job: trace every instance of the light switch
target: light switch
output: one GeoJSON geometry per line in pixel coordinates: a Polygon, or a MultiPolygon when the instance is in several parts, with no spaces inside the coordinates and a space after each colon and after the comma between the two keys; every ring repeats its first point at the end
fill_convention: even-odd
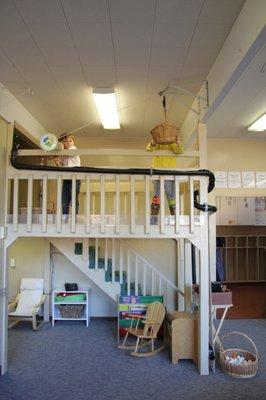
{"type": "Polygon", "coordinates": [[[10,260],[10,266],[11,268],[15,268],[16,266],[16,260],[12,258],[10,260]]]}

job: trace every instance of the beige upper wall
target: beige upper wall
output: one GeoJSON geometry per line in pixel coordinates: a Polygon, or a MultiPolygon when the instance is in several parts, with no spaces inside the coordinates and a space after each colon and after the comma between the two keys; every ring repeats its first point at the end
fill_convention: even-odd
{"type": "Polygon", "coordinates": [[[216,171],[231,170],[243,170],[262,171],[266,171],[266,141],[250,141],[235,139],[208,139],[208,144],[207,159],[208,169],[216,171]]]}

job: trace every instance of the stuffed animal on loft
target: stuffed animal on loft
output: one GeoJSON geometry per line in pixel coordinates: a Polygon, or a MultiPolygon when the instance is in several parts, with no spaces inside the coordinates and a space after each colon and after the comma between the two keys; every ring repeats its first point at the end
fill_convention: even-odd
{"type": "Polygon", "coordinates": [[[178,127],[168,122],[167,119],[166,100],[164,95],[162,103],[163,105],[163,109],[164,121],[160,124],[156,125],[151,131],[152,138],[151,142],[147,145],[146,150],[148,151],[167,150],[171,150],[175,154],[180,154],[183,150],[183,146],[182,146],[178,127]]]}

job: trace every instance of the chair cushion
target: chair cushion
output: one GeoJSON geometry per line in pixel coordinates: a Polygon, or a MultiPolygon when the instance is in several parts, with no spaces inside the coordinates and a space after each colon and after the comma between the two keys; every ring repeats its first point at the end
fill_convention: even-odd
{"type": "Polygon", "coordinates": [[[13,312],[9,313],[10,316],[32,316],[32,312],[34,307],[38,304],[40,303],[43,294],[43,290],[22,290],[20,294],[18,304],[16,310],[13,312]]]}
{"type": "Polygon", "coordinates": [[[23,278],[21,279],[20,290],[41,290],[43,291],[44,284],[44,280],[41,278],[23,278]]]}

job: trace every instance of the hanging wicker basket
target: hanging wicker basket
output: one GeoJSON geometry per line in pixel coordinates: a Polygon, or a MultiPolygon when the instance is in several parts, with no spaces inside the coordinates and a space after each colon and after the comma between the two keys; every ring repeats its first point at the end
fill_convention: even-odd
{"type": "Polygon", "coordinates": [[[220,362],[222,370],[229,375],[238,378],[251,378],[255,376],[258,370],[258,361],[259,355],[256,346],[252,340],[246,335],[240,332],[230,332],[223,336],[221,340],[220,355],[220,362]],[[255,353],[240,349],[231,348],[225,349],[223,347],[223,340],[227,337],[234,334],[242,336],[248,340],[252,345],[255,353]],[[246,363],[236,364],[230,362],[226,357],[238,357],[236,356],[244,357],[247,362],[246,363]]]}
{"type": "Polygon", "coordinates": [[[168,122],[167,117],[166,108],[165,97],[163,101],[164,111],[164,122],[155,126],[150,132],[152,136],[155,143],[160,144],[169,144],[180,141],[179,140],[179,131],[178,127],[168,122]]]}

